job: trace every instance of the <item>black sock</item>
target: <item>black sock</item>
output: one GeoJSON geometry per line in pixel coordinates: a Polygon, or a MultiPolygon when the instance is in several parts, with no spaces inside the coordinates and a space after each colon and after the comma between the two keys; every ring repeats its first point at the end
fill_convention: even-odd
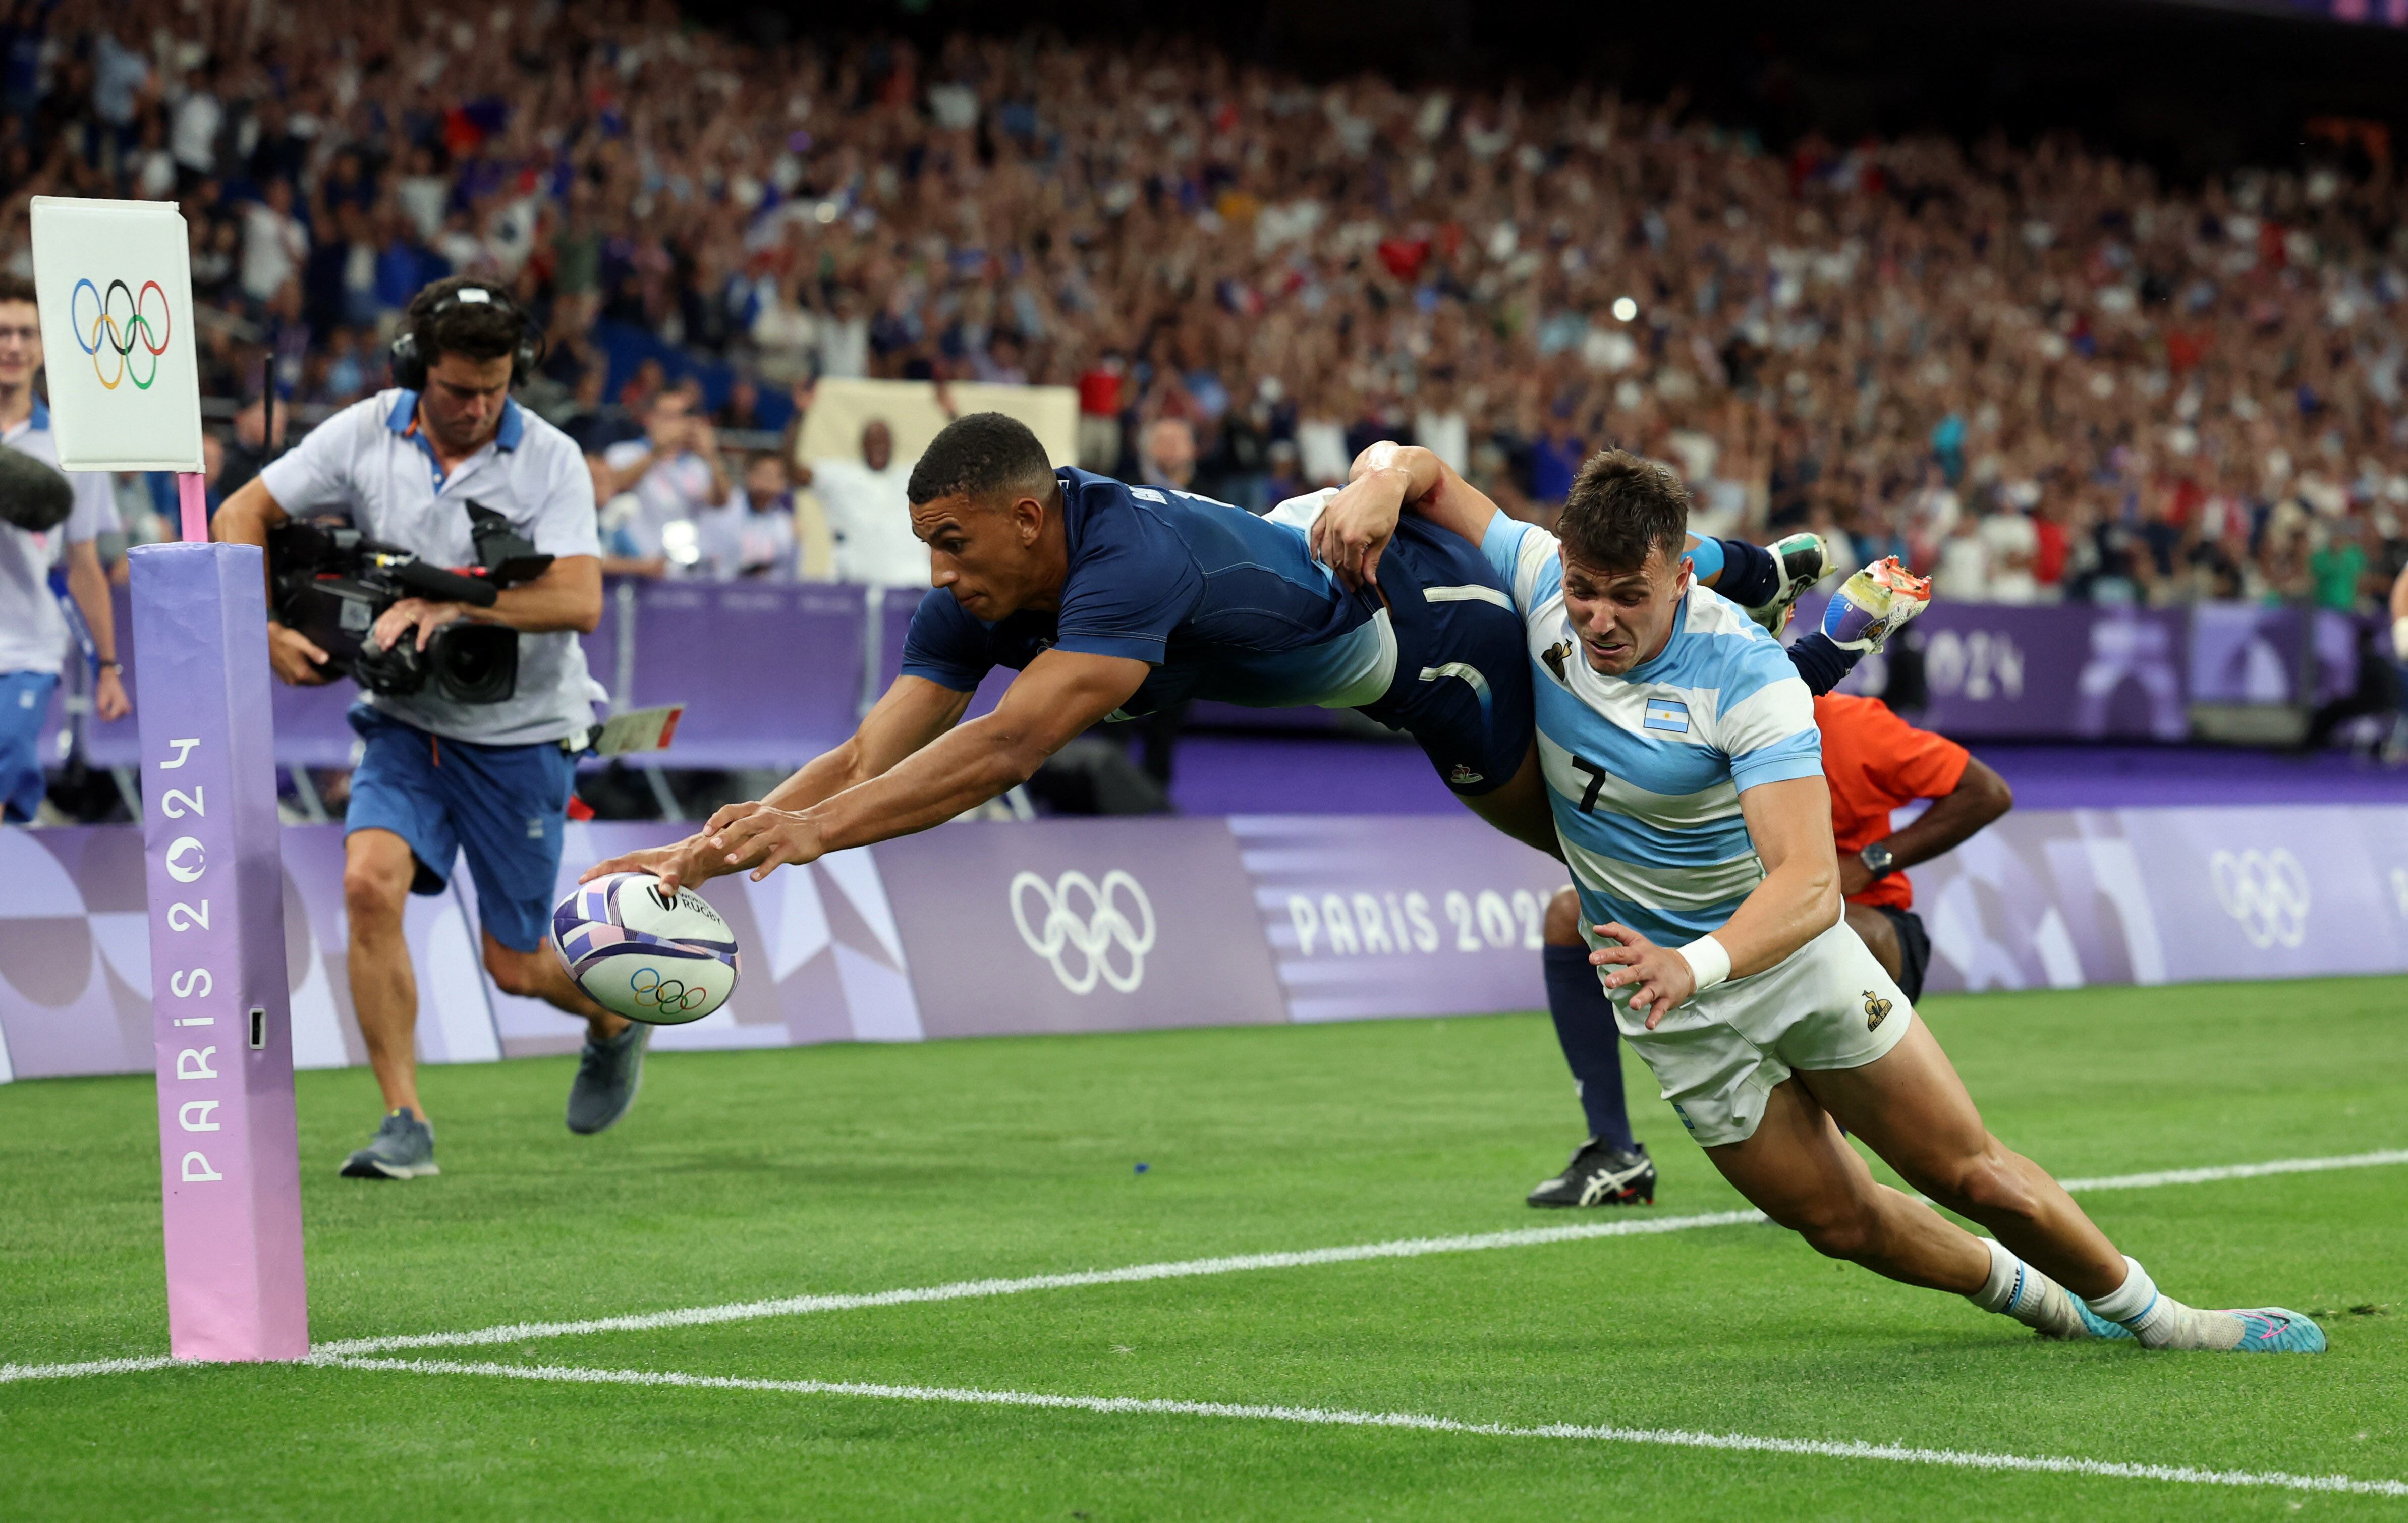
{"type": "Polygon", "coordinates": [[[1770,601],[1781,588],[1780,568],[1770,551],[1745,540],[1727,539],[1718,540],[1724,555],[1724,567],[1713,590],[1744,608],[1757,608],[1770,601]]]}
{"type": "Polygon", "coordinates": [[[1822,631],[1816,630],[1799,638],[1787,648],[1795,668],[1813,694],[1819,697],[1829,692],[1847,677],[1865,652],[1842,648],[1822,631]]]}
{"type": "Polygon", "coordinates": [[[1576,1080],[1590,1135],[1627,1151],[1632,1144],[1622,1079],[1620,1040],[1612,1006],[1589,962],[1587,947],[1547,945],[1542,953],[1549,1006],[1563,1053],[1576,1080]]]}

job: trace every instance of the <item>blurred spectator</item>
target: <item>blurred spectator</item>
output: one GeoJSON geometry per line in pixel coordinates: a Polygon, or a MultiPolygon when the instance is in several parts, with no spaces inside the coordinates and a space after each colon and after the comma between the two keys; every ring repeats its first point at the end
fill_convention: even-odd
{"type": "Polygon", "coordinates": [[[882,585],[927,587],[931,582],[928,548],[912,534],[907,489],[911,463],[895,459],[890,427],[883,420],[871,420],[862,431],[859,460],[823,458],[794,467],[795,485],[810,489],[817,498],[833,539],[834,572],[838,581],[882,585]]]}
{"type": "Polygon", "coordinates": [[[709,421],[695,412],[693,393],[683,388],[669,388],[653,395],[645,413],[645,437],[609,446],[600,457],[611,474],[608,497],[597,489],[597,501],[608,500],[618,514],[604,514],[605,548],[622,557],[647,561],[664,557],[676,568],[693,568],[700,559],[697,524],[702,510],[727,503],[731,493],[716,436],[709,421]]]}
{"type": "Polygon", "coordinates": [[[797,573],[797,547],[788,467],[783,457],[774,452],[760,452],[747,461],[742,485],[724,507],[705,510],[699,524],[703,572],[719,580],[751,579],[777,582],[793,581],[797,573]]]}
{"type": "Polygon", "coordinates": [[[1145,428],[1140,452],[1140,479],[1145,485],[1184,491],[1190,489],[1195,478],[1197,453],[1194,430],[1184,419],[1167,417],[1156,419],[1145,428]]]}
{"type": "Polygon", "coordinates": [[[526,395],[604,452],[675,375],[766,384],[750,415],[775,429],[776,392],[818,377],[959,378],[1077,387],[1081,464],[1142,471],[1136,419],[1182,421],[1193,483],[1251,505],[1342,477],[1362,440],[1411,436],[1470,473],[1512,512],[1543,513],[1585,450],[1612,439],[1679,465],[1707,525],[1728,534],[1831,524],[1851,561],[1897,552],[1998,597],[2290,597],[2362,607],[2408,553],[2408,181],[2389,159],[2337,161],[2311,141],[2295,164],[2231,167],[2180,188],[2061,134],[1962,142],[1928,135],[1838,145],[1808,131],[1767,152],[1751,130],[1595,88],[1412,91],[1368,74],[1314,84],[1182,43],[1073,46],[1050,34],[945,40],[926,54],[890,40],[743,42],[625,0],[445,13],[342,0],[127,0],[74,6],[16,5],[0,78],[0,269],[25,267],[26,203],[34,194],[181,196],[193,241],[195,296],[223,315],[199,336],[211,395],[247,395],[267,317],[286,309],[279,382],[331,399],[375,381],[394,312],[425,281],[466,268],[511,284],[562,357],[526,395]]]}

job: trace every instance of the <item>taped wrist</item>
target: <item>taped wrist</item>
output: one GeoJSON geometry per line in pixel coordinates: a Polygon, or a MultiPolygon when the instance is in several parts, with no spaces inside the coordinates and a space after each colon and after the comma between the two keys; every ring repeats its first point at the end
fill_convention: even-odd
{"type": "Polygon", "coordinates": [[[1696,993],[1700,994],[1727,981],[1730,974],[1731,961],[1727,950],[1713,936],[1708,934],[1678,949],[1680,955],[1689,966],[1695,978],[1696,993]]]}

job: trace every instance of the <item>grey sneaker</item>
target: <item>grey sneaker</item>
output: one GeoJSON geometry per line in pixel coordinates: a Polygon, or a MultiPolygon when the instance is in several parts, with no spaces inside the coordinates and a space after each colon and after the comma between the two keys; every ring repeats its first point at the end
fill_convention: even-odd
{"type": "Polygon", "coordinates": [[[351,1154],[339,1171],[346,1178],[403,1180],[440,1173],[435,1161],[432,1128],[406,1106],[388,1114],[368,1145],[351,1154]]]}
{"type": "Polygon", "coordinates": [[[572,1133],[596,1134],[616,1123],[633,1104],[640,1086],[644,1058],[652,1026],[633,1021],[618,1037],[598,1043],[589,1037],[581,1049],[580,1067],[572,1085],[566,1110],[566,1124],[572,1133]]]}

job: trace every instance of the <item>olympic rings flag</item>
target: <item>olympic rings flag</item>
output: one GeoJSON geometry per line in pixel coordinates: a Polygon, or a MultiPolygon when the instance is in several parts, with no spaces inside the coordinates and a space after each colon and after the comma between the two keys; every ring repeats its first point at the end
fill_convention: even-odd
{"type": "Polygon", "coordinates": [[[64,469],[202,470],[202,432],[198,403],[197,333],[191,295],[187,226],[174,204],[39,196],[32,207],[35,273],[42,324],[49,397],[64,469]]]}

